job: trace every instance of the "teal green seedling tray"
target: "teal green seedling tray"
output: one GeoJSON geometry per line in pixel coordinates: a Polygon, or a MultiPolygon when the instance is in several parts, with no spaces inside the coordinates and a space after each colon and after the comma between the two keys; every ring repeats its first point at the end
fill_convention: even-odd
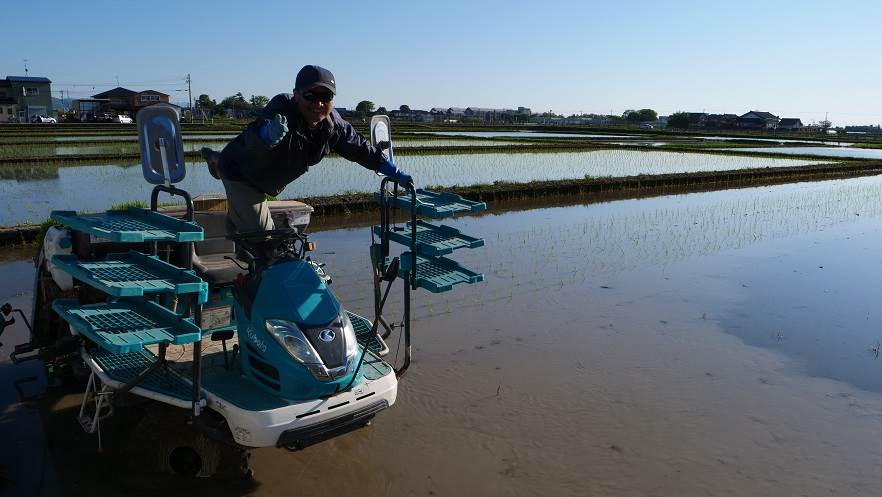
{"type": "MultiPolygon", "coordinates": [[[[452,260],[442,257],[425,257],[417,255],[415,285],[435,293],[441,293],[451,290],[454,285],[462,283],[470,284],[484,281],[484,275],[467,268],[452,260]]],[[[413,259],[411,252],[405,252],[400,255],[399,277],[406,278],[413,259]]]]}
{"type": "Polygon", "coordinates": [[[156,241],[185,242],[202,241],[204,237],[203,229],[194,223],[181,220],[147,209],[133,207],[125,210],[113,210],[101,213],[85,214],[78,214],[73,211],[52,211],[51,218],[76,230],[88,233],[95,236],[115,242],[133,242],[156,241]]]}
{"type": "MultiPolygon", "coordinates": [[[[157,357],[148,350],[117,354],[101,349],[96,349],[89,352],[92,358],[110,378],[121,383],[125,384],[134,379],[142,372],[151,366],[157,361],[157,357]]],[[[193,397],[193,386],[183,378],[166,367],[161,367],[152,371],[136,385],[135,389],[141,388],[176,398],[183,401],[191,401],[193,397]]]]}
{"type": "MultiPolygon", "coordinates": [[[[418,220],[416,226],[416,250],[418,254],[429,256],[439,256],[448,254],[460,248],[476,248],[484,245],[484,240],[462,234],[460,230],[445,225],[437,226],[418,220]]],[[[389,233],[389,240],[411,247],[411,225],[409,221],[404,228],[392,228],[389,233]]],[[[374,226],[374,234],[382,236],[382,227],[374,226]]]]}
{"type": "Polygon", "coordinates": [[[181,345],[201,340],[201,330],[189,320],[153,302],[137,299],[128,299],[82,306],[74,299],[56,299],[51,307],[80,334],[89,338],[103,349],[116,354],[122,354],[139,351],[146,345],[165,343],[181,345]]]}
{"type": "Polygon", "coordinates": [[[358,343],[377,355],[383,355],[387,354],[389,350],[387,345],[376,333],[372,331],[372,323],[367,319],[351,312],[347,311],[348,316],[353,325],[358,343]]]}
{"type": "MultiPolygon", "coordinates": [[[[421,216],[438,219],[452,216],[458,213],[475,212],[486,210],[486,203],[467,200],[457,194],[430,191],[417,189],[416,194],[417,199],[416,214],[421,216]]],[[[385,200],[391,200],[396,207],[409,211],[414,209],[409,192],[406,192],[399,196],[387,196],[385,200]]],[[[374,192],[374,200],[383,205],[383,195],[379,192],[374,192]]]]}
{"type": "Polygon", "coordinates": [[[54,255],[52,261],[56,266],[78,279],[112,296],[119,297],[136,297],[151,293],[171,292],[179,294],[190,293],[199,293],[198,303],[206,303],[208,295],[208,285],[204,282],[192,271],[183,269],[164,262],[154,256],[150,256],[134,251],[122,254],[109,254],[104,261],[81,261],[74,255],[54,255]]]}

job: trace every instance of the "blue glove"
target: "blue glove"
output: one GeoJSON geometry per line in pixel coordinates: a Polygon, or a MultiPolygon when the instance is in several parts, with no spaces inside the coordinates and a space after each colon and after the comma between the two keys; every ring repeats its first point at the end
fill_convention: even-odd
{"type": "Polygon", "coordinates": [[[276,114],[272,120],[266,120],[260,129],[259,134],[261,138],[268,146],[273,147],[277,145],[284,137],[288,133],[287,118],[280,114],[276,114]]]}
{"type": "Polygon", "coordinates": [[[411,176],[396,167],[390,160],[386,160],[379,166],[378,172],[390,178],[403,186],[410,187],[414,186],[413,180],[411,176]]]}

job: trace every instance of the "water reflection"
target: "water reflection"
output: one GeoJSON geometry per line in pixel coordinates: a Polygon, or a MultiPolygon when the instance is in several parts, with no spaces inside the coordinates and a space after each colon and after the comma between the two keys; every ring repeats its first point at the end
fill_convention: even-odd
{"type": "Polygon", "coordinates": [[[462,136],[486,138],[589,138],[645,138],[646,135],[585,134],[583,133],[561,133],[530,131],[519,131],[510,132],[502,131],[445,131],[419,132],[423,133],[441,136],[462,136]]]}
{"type": "Polygon", "coordinates": [[[796,154],[816,156],[821,157],[844,158],[882,159],[882,149],[872,149],[852,148],[846,147],[842,148],[830,147],[771,147],[767,148],[747,148],[729,149],[739,151],[769,153],[796,154]]]}
{"type": "MultiPolygon", "coordinates": [[[[559,303],[571,298],[590,300],[601,286],[624,278],[648,295],[670,292],[689,304],[689,319],[709,320],[752,344],[773,348],[800,359],[809,374],[845,381],[861,388],[882,392],[882,376],[875,373],[882,363],[874,360],[870,348],[882,338],[882,319],[874,297],[882,262],[877,249],[882,243],[882,177],[863,178],[693,194],[526,211],[460,219],[455,226],[467,233],[481,233],[487,239],[487,250],[457,252],[453,258],[486,274],[488,284],[462,287],[450,295],[427,296],[415,305],[421,318],[460,313],[464,309],[482,309],[539,295],[559,303]]],[[[358,262],[359,252],[352,257],[329,256],[329,266],[349,275],[338,289],[355,305],[369,309],[371,296],[357,289],[370,283],[369,274],[350,274],[348,267],[358,262]]],[[[637,294],[626,297],[638,315],[643,312],[637,294]]],[[[346,247],[345,234],[331,237],[330,245],[346,247]]]]}
{"type": "MultiPolygon", "coordinates": [[[[401,156],[397,162],[417,179],[419,185],[458,185],[491,184],[496,181],[523,182],[591,177],[616,177],[638,175],[770,167],[791,167],[810,163],[804,160],[747,157],[653,151],[602,150],[586,152],[495,154],[431,155],[401,156]]],[[[29,221],[39,223],[54,209],[100,211],[116,203],[148,198],[152,187],[144,182],[139,167],[103,166],[78,166],[59,169],[57,177],[43,181],[0,180],[0,204],[6,208],[0,211],[0,226],[29,221]]],[[[376,174],[338,157],[331,157],[324,160],[282,192],[279,198],[299,198],[348,192],[370,192],[377,188],[378,180],[376,174]]],[[[222,192],[223,186],[209,175],[203,164],[198,163],[190,166],[181,187],[194,195],[222,192]]]]}

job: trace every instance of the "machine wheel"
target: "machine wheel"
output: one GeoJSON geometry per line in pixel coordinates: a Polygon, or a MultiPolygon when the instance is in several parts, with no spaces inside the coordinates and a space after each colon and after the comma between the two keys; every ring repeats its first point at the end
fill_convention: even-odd
{"type": "MultiPolygon", "coordinates": [[[[136,435],[140,440],[132,450],[143,449],[145,453],[155,455],[141,462],[159,472],[187,478],[212,478],[238,480],[249,478],[252,474],[249,467],[250,452],[233,444],[217,440],[187,423],[187,410],[157,404],[150,407],[137,428],[136,435]]],[[[211,417],[211,411],[206,411],[203,415],[211,417]]],[[[209,418],[208,423],[216,421],[209,418]]]]}

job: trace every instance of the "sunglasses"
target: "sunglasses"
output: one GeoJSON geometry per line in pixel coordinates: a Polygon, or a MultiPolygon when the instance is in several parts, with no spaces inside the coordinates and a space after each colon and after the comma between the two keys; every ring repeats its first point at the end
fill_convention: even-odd
{"type": "Polygon", "coordinates": [[[327,103],[332,101],[334,97],[334,94],[329,92],[320,92],[306,91],[301,95],[307,100],[313,102],[317,100],[323,103],[327,103]]]}

